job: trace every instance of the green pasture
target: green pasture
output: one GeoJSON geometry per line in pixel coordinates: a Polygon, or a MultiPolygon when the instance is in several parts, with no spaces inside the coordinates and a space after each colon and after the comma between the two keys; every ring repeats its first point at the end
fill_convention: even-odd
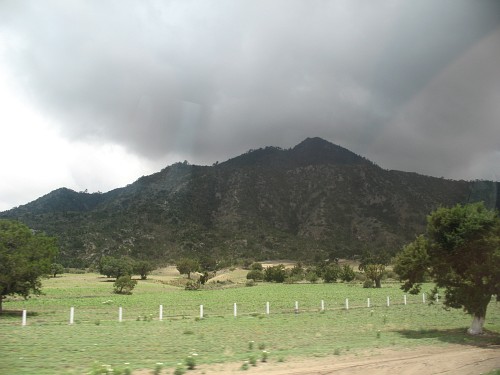
{"type": "Polygon", "coordinates": [[[396,283],[383,285],[382,289],[365,289],[359,284],[262,284],[247,288],[244,282],[220,286],[216,284],[209,290],[189,291],[168,284],[169,278],[157,275],[139,282],[132,295],[117,295],[112,293],[112,282],[95,274],[70,275],[44,280],[44,295],[27,299],[11,299],[4,302],[5,313],[0,317],[0,374],[87,374],[95,362],[119,367],[128,362],[131,369],[153,369],[158,361],[164,363],[170,374],[175,365],[195,351],[199,366],[209,363],[243,361],[265,349],[269,351],[269,361],[281,361],[291,357],[354,354],[389,346],[408,347],[419,345],[456,343],[475,345],[500,342],[500,305],[495,302],[490,303],[485,327],[491,334],[474,338],[464,334],[472,318],[458,310],[445,310],[440,303],[430,305],[422,303],[422,296],[407,295],[407,305],[403,305],[403,293],[396,283]],[[24,308],[28,311],[27,326],[21,326],[21,312],[24,308]],[[75,308],[74,324],[69,324],[70,306],[75,308]],[[203,303],[205,318],[199,319],[199,307],[203,303]],[[118,321],[118,308],[123,308],[123,322],[118,321]],[[163,305],[163,321],[159,320],[159,304],[163,305]],[[233,316],[233,303],[237,303],[238,317],[233,316]],[[265,314],[266,301],[270,303],[270,315],[265,314]],[[294,313],[295,301],[300,305],[298,314],[294,313]],[[349,310],[345,309],[345,298],[349,298],[349,310]],[[249,349],[249,341],[254,341],[254,348],[249,349]],[[324,299],[325,311],[319,310],[324,299]],[[366,308],[368,297],[372,306],[366,308]],[[390,296],[390,307],[385,305],[390,296]]]}

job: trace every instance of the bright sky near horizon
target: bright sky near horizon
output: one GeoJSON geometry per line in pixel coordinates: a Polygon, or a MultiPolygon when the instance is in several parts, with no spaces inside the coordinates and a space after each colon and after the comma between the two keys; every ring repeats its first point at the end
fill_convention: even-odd
{"type": "Polygon", "coordinates": [[[500,180],[500,2],[495,0],[380,0],[238,0],[124,0],[27,1],[6,0],[0,1],[0,211],[24,204],[63,186],[79,191],[105,191],[126,185],[177,161],[187,160],[194,164],[210,164],[241,154],[249,149],[269,146],[292,147],[306,138],[318,136],[356,152],[384,168],[411,171],[444,178],[500,180]]]}

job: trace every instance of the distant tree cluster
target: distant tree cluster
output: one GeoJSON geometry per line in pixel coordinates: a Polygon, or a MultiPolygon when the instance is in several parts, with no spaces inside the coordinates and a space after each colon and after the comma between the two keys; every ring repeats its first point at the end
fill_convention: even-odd
{"type": "Polygon", "coordinates": [[[98,269],[99,273],[108,277],[117,279],[122,276],[130,275],[139,275],[144,281],[150,273],[156,268],[153,263],[145,260],[137,260],[127,257],[115,258],[117,257],[103,256],[98,265],[98,269]]]}
{"type": "Polygon", "coordinates": [[[304,280],[314,283],[321,279],[326,283],[332,283],[340,280],[346,282],[354,281],[355,275],[353,268],[349,265],[345,264],[341,267],[336,263],[328,263],[324,262],[312,267],[306,268],[299,262],[294,267],[287,269],[283,264],[267,267],[264,270],[261,263],[255,263],[251,265],[251,269],[248,273],[246,277],[251,280],[281,283],[285,282],[290,283],[298,282],[304,280]]]}
{"type": "Polygon", "coordinates": [[[103,256],[98,265],[98,269],[99,273],[108,277],[116,279],[114,286],[115,293],[124,294],[130,294],[138,282],[132,279],[132,275],[139,275],[142,280],[146,280],[149,273],[156,269],[153,263],[143,260],[135,260],[129,257],[115,258],[117,257],[103,256]]]}
{"type": "Polygon", "coordinates": [[[189,281],[186,287],[187,290],[197,290],[203,285],[210,279],[216,276],[217,271],[219,270],[222,264],[215,258],[208,256],[204,256],[199,258],[190,258],[186,257],[179,259],[176,263],[176,267],[180,274],[184,274],[188,276],[189,281]],[[191,274],[196,272],[202,273],[196,280],[191,280],[191,274]]]}

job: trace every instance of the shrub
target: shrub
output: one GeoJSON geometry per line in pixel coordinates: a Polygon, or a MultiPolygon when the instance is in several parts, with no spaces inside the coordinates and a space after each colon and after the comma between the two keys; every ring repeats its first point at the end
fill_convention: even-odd
{"type": "Polygon", "coordinates": [[[181,375],[185,374],[185,370],[182,363],[178,363],[175,369],[173,374],[176,375],[181,375]]]}
{"type": "Polygon", "coordinates": [[[247,279],[245,286],[248,287],[252,287],[256,285],[255,281],[253,279],[249,279],[248,281],[247,279]]]}
{"type": "Polygon", "coordinates": [[[290,277],[298,281],[303,280],[305,275],[305,271],[301,263],[299,262],[289,271],[290,277]]]}
{"type": "Polygon", "coordinates": [[[162,373],[161,372],[163,368],[163,363],[156,363],[153,372],[154,375],[158,375],[162,373]]]}
{"type": "Polygon", "coordinates": [[[255,262],[251,264],[250,269],[253,270],[263,271],[263,268],[262,263],[256,262],[255,262]]]}
{"type": "Polygon", "coordinates": [[[140,275],[141,279],[142,280],[146,280],[148,275],[151,271],[155,270],[156,268],[154,264],[148,261],[144,260],[141,260],[133,262],[133,273],[137,275],[140,275]]]}
{"type": "Polygon", "coordinates": [[[60,274],[64,273],[65,269],[62,264],[56,263],[52,263],[50,269],[51,275],[55,278],[57,274],[60,274]]]}
{"type": "Polygon", "coordinates": [[[367,278],[363,283],[363,288],[372,288],[374,287],[374,283],[373,280],[367,278]]]}
{"type": "Polygon", "coordinates": [[[185,290],[189,290],[193,291],[201,289],[200,288],[200,284],[199,282],[190,280],[186,283],[185,290]]]}
{"type": "Polygon", "coordinates": [[[366,275],[364,273],[360,272],[355,272],[355,280],[360,282],[364,282],[366,279],[366,275]]]}
{"type": "Polygon", "coordinates": [[[127,276],[121,276],[115,281],[114,286],[114,292],[118,294],[131,294],[137,283],[137,281],[136,280],[132,280],[130,276],[126,275],[127,276]]]}
{"type": "Polygon", "coordinates": [[[399,275],[395,272],[392,270],[388,270],[387,272],[386,270],[386,274],[385,276],[389,279],[397,280],[399,279],[399,275]]]}
{"type": "Polygon", "coordinates": [[[255,262],[253,260],[249,259],[244,259],[242,262],[242,268],[245,269],[250,269],[251,265],[255,262]]]}
{"type": "Polygon", "coordinates": [[[266,268],[264,272],[264,280],[270,282],[272,282],[283,283],[286,277],[287,276],[285,267],[283,264],[279,264],[279,265],[266,268]]]}
{"type": "Polygon", "coordinates": [[[329,283],[336,282],[339,277],[341,273],[341,271],[340,267],[336,264],[331,264],[326,267],[325,268],[323,274],[323,280],[325,283],[329,283]]]}
{"type": "Polygon", "coordinates": [[[257,360],[255,356],[256,355],[252,355],[250,356],[248,362],[249,360],[250,365],[255,366],[257,366],[257,360]]]}
{"type": "Polygon", "coordinates": [[[299,275],[295,274],[297,275],[292,275],[288,276],[285,280],[285,283],[291,284],[300,282],[301,281],[304,279],[304,275],[299,275]]]}
{"type": "Polygon", "coordinates": [[[98,269],[99,273],[108,277],[113,277],[117,279],[122,276],[127,275],[131,275],[133,272],[133,263],[132,259],[126,257],[122,258],[116,258],[107,256],[103,256],[98,265],[98,269]]]}
{"type": "Polygon", "coordinates": [[[252,270],[248,272],[246,278],[250,280],[250,279],[256,281],[260,281],[264,280],[264,274],[262,270],[252,269],[252,270]]]}
{"type": "Polygon", "coordinates": [[[187,357],[186,356],[185,363],[186,365],[189,370],[191,370],[195,369],[196,365],[196,359],[197,353],[192,353],[192,354],[187,357]]]}
{"type": "Polygon", "coordinates": [[[356,276],[356,275],[353,269],[350,265],[346,264],[344,264],[341,271],[339,277],[340,275],[341,280],[345,282],[350,282],[354,280],[356,276]]]}
{"type": "Polygon", "coordinates": [[[311,271],[308,271],[305,277],[307,281],[312,282],[310,283],[315,283],[317,282],[319,278],[318,274],[314,271],[310,270],[311,271]]]}

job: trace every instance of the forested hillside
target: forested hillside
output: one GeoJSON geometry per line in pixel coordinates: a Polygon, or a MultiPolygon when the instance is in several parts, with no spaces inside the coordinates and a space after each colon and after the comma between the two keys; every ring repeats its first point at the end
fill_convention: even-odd
{"type": "Polygon", "coordinates": [[[385,170],[366,159],[320,138],[310,138],[291,149],[269,147],[251,151],[222,163],[211,166],[198,166],[185,163],[177,163],[149,176],[144,176],[128,186],[105,193],[75,192],[65,188],[58,189],[28,204],[0,213],[0,217],[19,219],[35,230],[42,230],[59,238],[61,249],[60,262],[68,266],[84,267],[94,263],[104,255],[122,255],[167,262],[182,256],[212,257],[229,262],[244,258],[261,259],[287,258],[310,261],[335,257],[353,257],[368,249],[393,253],[424,230],[427,215],[440,205],[445,206],[485,199],[487,205],[499,207],[497,195],[498,183],[479,181],[474,182],[454,181],[398,171],[385,170]]]}

